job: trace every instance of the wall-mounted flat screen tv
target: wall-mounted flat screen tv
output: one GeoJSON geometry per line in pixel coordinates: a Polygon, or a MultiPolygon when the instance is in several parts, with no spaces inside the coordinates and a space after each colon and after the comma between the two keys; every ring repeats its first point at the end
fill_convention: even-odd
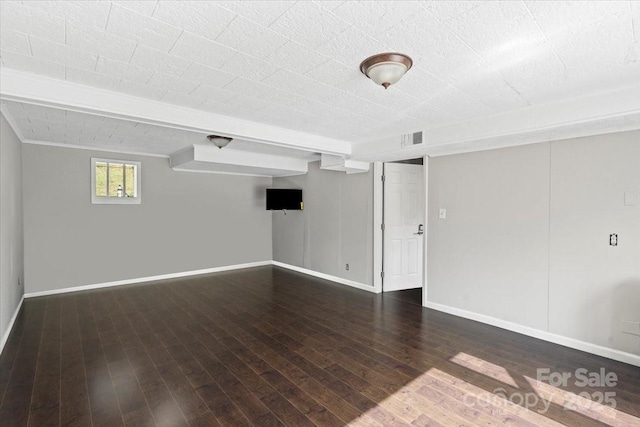
{"type": "Polygon", "coordinates": [[[268,188],[266,191],[266,210],[302,210],[303,208],[302,189],[282,189],[268,188]]]}

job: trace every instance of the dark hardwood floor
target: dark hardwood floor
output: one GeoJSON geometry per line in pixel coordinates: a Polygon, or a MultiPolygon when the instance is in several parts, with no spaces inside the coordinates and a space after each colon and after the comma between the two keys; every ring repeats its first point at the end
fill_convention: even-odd
{"type": "Polygon", "coordinates": [[[100,426],[136,425],[147,426],[198,426],[417,425],[576,425],[640,425],[640,368],[620,363],[431,310],[393,295],[375,295],[274,267],[257,268],[147,284],[111,288],[26,300],[0,360],[0,426],[42,426],[51,425],[100,426]],[[615,386],[577,385],[575,373],[580,367],[590,373],[613,372],[618,376],[615,386]],[[546,368],[552,373],[572,373],[569,383],[554,388],[548,381],[536,382],[538,369],[546,368]],[[610,393],[603,404],[596,403],[610,393]]]}
{"type": "Polygon", "coordinates": [[[396,291],[386,292],[384,296],[388,299],[391,298],[398,299],[402,301],[407,303],[411,303],[421,305],[422,303],[422,288],[414,288],[416,289],[411,289],[396,291]]]}

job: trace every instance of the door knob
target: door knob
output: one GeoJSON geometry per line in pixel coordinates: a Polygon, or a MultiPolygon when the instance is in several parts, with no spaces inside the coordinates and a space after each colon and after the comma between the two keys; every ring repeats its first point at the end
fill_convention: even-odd
{"type": "Polygon", "coordinates": [[[416,235],[423,235],[424,233],[424,226],[423,224],[419,224],[418,228],[418,232],[414,233],[416,235]]]}

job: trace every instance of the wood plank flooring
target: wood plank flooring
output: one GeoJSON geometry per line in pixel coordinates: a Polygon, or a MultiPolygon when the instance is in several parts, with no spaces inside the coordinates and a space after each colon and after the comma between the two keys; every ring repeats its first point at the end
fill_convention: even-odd
{"type": "Polygon", "coordinates": [[[0,360],[0,426],[220,426],[335,426],[564,425],[587,426],[603,425],[640,426],[640,368],[623,364],[424,308],[408,294],[374,295],[275,267],[263,267],[182,279],[30,299],[26,300],[0,360]],[[578,386],[574,372],[580,368],[597,373],[602,369],[617,374],[616,386],[578,386]],[[555,387],[547,381],[536,382],[538,368],[574,375],[567,384],[555,387]],[[601,402],[606,391],[616,408],[601,402]]]}

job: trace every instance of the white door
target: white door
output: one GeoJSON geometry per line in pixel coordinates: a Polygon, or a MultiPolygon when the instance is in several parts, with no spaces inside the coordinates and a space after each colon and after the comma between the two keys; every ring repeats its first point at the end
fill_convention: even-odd
{"type": "Polygon", "coordinates": [[[384,272],[383,291],[392,291],[416,288],[422,287],[423,277],[424,223],[424,192],[423,165],[395,163],[384,163],[384,241],[383,268],[384,272]]]}

